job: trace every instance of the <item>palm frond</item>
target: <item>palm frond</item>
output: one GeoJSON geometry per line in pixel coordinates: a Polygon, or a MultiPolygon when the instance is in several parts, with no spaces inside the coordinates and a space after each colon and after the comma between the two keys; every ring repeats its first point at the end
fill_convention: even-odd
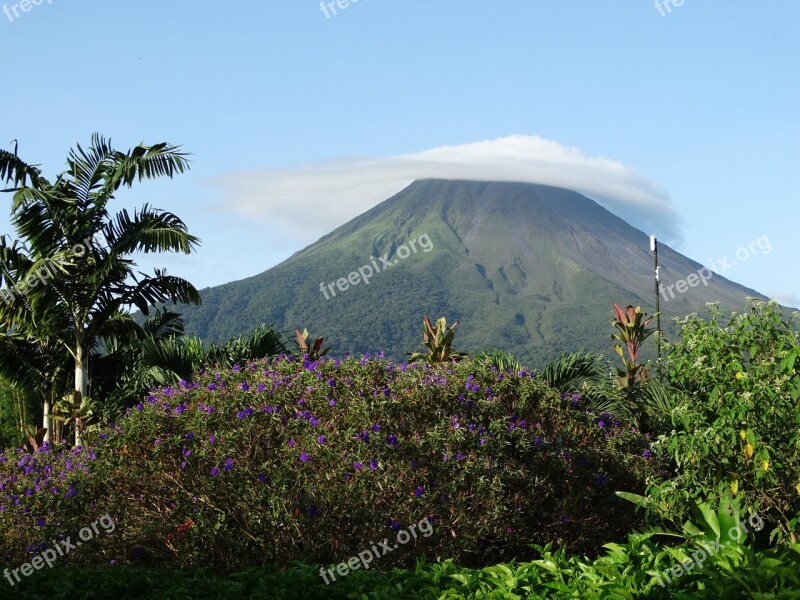
{"type": "Polygon", "coordinates": [[[139,211],[135,211],[132,219],[126,209],[121,211],[104,226],[103,233],[108,243],[111,257],[137,252],[146,253],[168,251],[190,253],[200,242],[199,238],[187,233],[187,228],[184,222],[172,213],[152,209],[146,203],[139,211]]]}
{"type": "Polygon", "coordinates": [[[28,164],[20,159],[16,154],[4,150],[0,150],[0,180],[12,184],[12,188],[1,190],[6,192],[15,191],[29,184],[34,187],[38,187],[40,183],[45,181],[41,176],[41,172],[37,166],[28,164]]]}
{"type": "Polygon", "coordinates": [[[562,353],[557,359],[548,361],[539,374],[549,385],[563,393],[574,391],[585,382],[592,384],[602,381],[605,375],[604,359],[602,355],[597,353],[590,353],[582,350],[574,353],[562,353]]]}
{"type": "Polygon", "coordinates": [[[165,143],[161,143],[151,146],[140,144],[127,153],[114,152],[114,168],[107,179],[102,195],[110,197],[121,185],[130,187],[135,180],[151,179],[162,176],[172,177],[177,173],[181,173],[189,168],[188,154],[180,152],[180,146],[175,146],[165,143]]]}

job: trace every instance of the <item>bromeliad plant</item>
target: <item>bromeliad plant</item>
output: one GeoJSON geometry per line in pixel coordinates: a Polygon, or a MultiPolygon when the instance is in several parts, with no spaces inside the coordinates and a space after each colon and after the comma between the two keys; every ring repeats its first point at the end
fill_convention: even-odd
{"type": "Polygon", "coordinates": [[[431,364],[459,361],[467,357],[467,353],[452,350],[452,344],[455,333],[455,329],[459,323],[458,320],[447,328],[446,317],[441,317],[434,327],[426,314],[424,315],[423,326],[423,344],[427,349],[427,353],[408,353],[410,356],[409,363],[420,361],[431,364]]]}
{"type": "Polygon", "coordinates": [[[618,305],[614,303],[613,308],[616,318],[610,322],[619,332],[612,334],[612,339],[618,340],[623,343],[614,343],[614,350],[622,360],[624,369],[617,369],[617,381],[622,388],[633,388],[638,382],[646,380],[648,376],[646,366],[637,362],[642,346],[648,337],[654,333],[655,329],[647,327],[654,317],[646,318],[646,313],[642,312],[640,306],[635,308],[631,305],[627,305],[625,311],[618,305]],[[622,345],[626,347],[628,356],[626,358],[622,345]]]}

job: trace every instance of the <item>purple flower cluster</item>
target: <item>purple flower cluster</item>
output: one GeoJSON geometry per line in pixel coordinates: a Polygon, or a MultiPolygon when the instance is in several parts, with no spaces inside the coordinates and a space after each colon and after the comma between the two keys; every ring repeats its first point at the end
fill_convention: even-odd
{"type": "MultiPolygon", "coordinates": [[[[63,446],[49,446],[45,444],[41,449],[32,453],[20,448],[9,450],[0,455],[0,512],[11,511],[18,515],[25,515],[30,513],[32,507],[44,496],[50,501],[62,498],[68,499],[75,496],[83,481],[91,477],[90,464],[96,460],[96,454],[93,450],[83,447],[69,449],[63,446]]],[[[38,519],[43,519],[42,515],[37,515],[38,519]]]]}

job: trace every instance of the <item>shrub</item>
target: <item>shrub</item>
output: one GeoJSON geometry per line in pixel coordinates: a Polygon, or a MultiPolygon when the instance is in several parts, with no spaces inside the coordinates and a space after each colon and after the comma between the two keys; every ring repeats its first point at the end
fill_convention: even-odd
{"type": "Polygon", "coordinates": [[[670,455],[676,471],[670,479],[654,482],[649,491],[651,516],[679,521],[685,518],[697,502],[714,500],[730,492],[752,513],[757,512],[776,527],[775,536],[789,535],[794,541],[798,520],[798,495],[800,491],[800,416],[800,376],[797,372],[800,340],[792,322],[785,320],[777,303],[751,301],[748,312],[732,315],[726,325],[716,305],[710,305],[710,320],[693,315],[679,321],[681,340],[664,346],[667,354],[665,372],[670,384],[688,397],[688,401],[672,411],[673,431],[660,437],[655,447],[670,455]]]}
{"type": "MultiPolygon", "coordinates": [[[[413,556],[450,557],[468,565],[531,556],[530,543],[550,543],[579,552],[596,552],[602,543],[623,537],[638,520],[628,504],[613,495],[616,490],[642,492],[651,461],[643,455],[647,440],[608,414],[599,420],[582,410],[579,398],[563,399],[529,373],[502,373],[471,361],[438,365],[397,365],[371,358],[308,362],[286,357],[221,371],[200,373],[195,383],[159,390],[135,407],[97,448],[97,459],[90,466],[94,485],[77,485],[77,498],[70,499],[87,513],[58,523],[61,528],[85,525],[106,512],[117,522],[116,531],[102,540],[102,558],[130,564],[241,566],[270,563],[282,565],[298,559],[329,563],[346,559],[428,517],[436,532],[394,549],[374,564],[381,569],[413,562],[413,556]],[[105,551],[113,542],[113,557],[105,551]]],[[[15,506],[0,519],[0,541],[4,548],[20,544],[8,525],[24,517],[15,506]]],[[[59,510],[44,493],[25,499],[26,515],[59,510]]]]}
{"type": "MultiPolygon", "coordinates": [[[[105,493],[100,480],[93,476],[92,469],[97,459],[96,453],[88,449],[44,445],[40,450],[31,453],[20,448],[6,450],[0,457],[0,557],[0,565],[18,566],[45,550],[54,548],[54,543],[68,535],[76,540],[78,531],[104,515],[106,511],[93,501],[105,493]]],[[[80,552],[75,552],[71,559],[76,560],[93,558],[103,555],[104,547],[110,541],[97,538],[81,545],[80,552]]]]}

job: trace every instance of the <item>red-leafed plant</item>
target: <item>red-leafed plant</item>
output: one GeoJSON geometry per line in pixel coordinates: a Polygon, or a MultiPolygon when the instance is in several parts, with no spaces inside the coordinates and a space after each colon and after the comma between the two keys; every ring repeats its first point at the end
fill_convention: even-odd
{"type": "Polygon", "coordinates": [[[653,317],[646,318],[646,313],[642,312],[640,307],[627,306],[624,311],[619,305],[614,304],[613,309],[616,318],[609,323],[619,332],[612,334],[612,338],[622,343],[614,343],[614,350],[622,360],[624,369],[617,368],[617,380],[622,388],[633,388],[637,382],[646,380],[648,376],[646,366],[637,362],[641,349],[646,339],[655,332],[655,328],[647,328],[653,317]],[[622,344],[627,348],[627,358],[623,350],[622,344]]]}

